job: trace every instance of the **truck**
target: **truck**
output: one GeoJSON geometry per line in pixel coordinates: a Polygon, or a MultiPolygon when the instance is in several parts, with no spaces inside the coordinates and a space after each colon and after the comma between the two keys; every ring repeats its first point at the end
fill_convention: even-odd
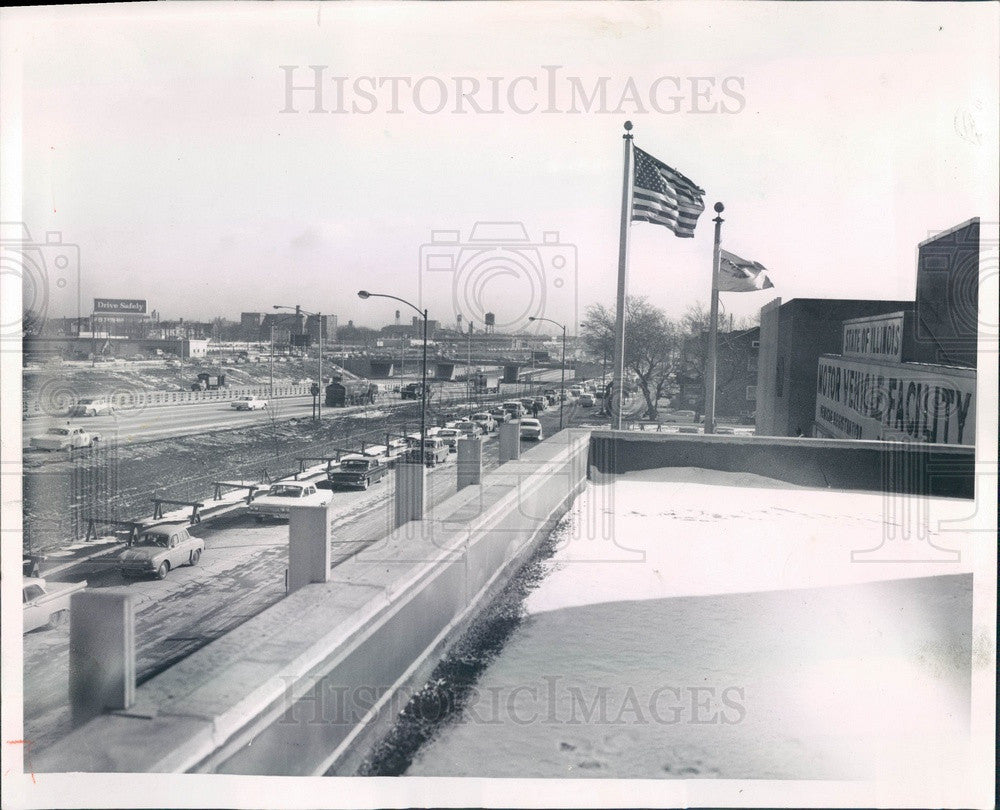
{"type": "Polygon", "coordinates": [[[500,375],[496,374],[489,374],[482,372],[476,372],[471,377],[471,387],[473,392],[482,394],[487,393],[499,393],[500,375]]]}
{"type": "Polygon", "coordinates": [[[54,627],[64,624],[69,616],[71,595],[87,587],[87,582],[71,583],[47,583],[45,579],[34,577],[24,577],[22,588],[23,614],[23,633],[45,626],[54,627]]]}
{"type": "Polygon", "coordinates": [[[421,398],[421,389],[422,387],[420,383],[409,383],[401,388],[400,394],[402,399],[410,399],[415,400],[421,398]]]}
{"type": "Polygon", "coordinates": [[[325,403],[327,407],[345,407],[351,405],[373,404],[377,398],[378,386],[365,379],[359,380],[335,380],[325,387],[325,403]]]}
{"type": "Polygon", "coordinates": [[[343,460],[339,469],[328,472],[328,479],[333,488],[355,488],[367,490],[371,484],[376,483],[384,478],[388,473],[389,469],[386,463],[378,458],[362,457],[356,457],[343,460]]]}
{"type": "Polygon", "coordinates": [[[219,374],[199,373],[197,382],[192,384],[191,390],[195,391],[206,390],[218,390],[226,386],[226,378],[224,374],[219,374]]]}

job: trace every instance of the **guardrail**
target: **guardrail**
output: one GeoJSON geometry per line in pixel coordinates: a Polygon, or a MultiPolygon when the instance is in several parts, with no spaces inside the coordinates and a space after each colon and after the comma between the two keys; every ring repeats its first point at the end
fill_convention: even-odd
{"type": "MultiPolygon", "coordinates": [[[[266,386],[230,386],[216,390],[182,391],[119,391],[100,398],[110,400],[118,410],[134,410],[154,407],[217,401],[230,401],[241,396],[256,396],[264,398],[280,398],[306,396],[310,394],[310,385],[287,385],[271,387],[266,386]]],[[[23,404],[23,418],[48,415],[64,415],[81,397],[68,394],[56,393],[50,398],[26,395],[23,404]]]]}

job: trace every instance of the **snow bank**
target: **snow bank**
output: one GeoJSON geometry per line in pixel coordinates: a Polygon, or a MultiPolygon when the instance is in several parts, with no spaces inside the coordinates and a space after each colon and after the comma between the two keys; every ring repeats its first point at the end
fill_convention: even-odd
{"type": "Polygon", "coordinates": [[[972,582],[968,537],[924,529],[908,541],[933,556],[928,539],[964,549],[963,562],[851,562],[854,549],[898,547],[891,534],[968,514],[969,503],[804,489],[757,476],[687,469],[632,473],[606,485],[589,485],[564,521],[565,539],[552,559],[552,571],[526,601],[527,618],[482,677],[460,717],[420,751],[407,774],[431,776],[773,779],[910,779],[963,784],[970,717],[972,582]]]}

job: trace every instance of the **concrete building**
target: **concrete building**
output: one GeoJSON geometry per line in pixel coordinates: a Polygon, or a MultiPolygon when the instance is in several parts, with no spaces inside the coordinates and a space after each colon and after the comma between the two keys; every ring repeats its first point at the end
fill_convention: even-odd
{"type": "Polygon", "coordinates": [[[787,436],[810,435],[843,438],[904,438],[941,443],[971,443],[975,404],[975,357],[978,330],[979,218],[974,218],[922,242],[918,247],[915,299],[908,301],[877,301],[830,299],[794,299],[783,304],[779,298],[762,307],[758,372],[756,429],[759,435],[787,436]]]}
{"type": "Polygon", "coordinates": [[[816,387],[818,362],[821,355],[841,352],[843,320],[885,314],[913,308],[913,301],[873,301],[850,299],[794,299],[784,303],[778,298],[762,307],[756,390],[756,430],[758,435],[783,436],[810,435],[816,407],[816,387]]]}

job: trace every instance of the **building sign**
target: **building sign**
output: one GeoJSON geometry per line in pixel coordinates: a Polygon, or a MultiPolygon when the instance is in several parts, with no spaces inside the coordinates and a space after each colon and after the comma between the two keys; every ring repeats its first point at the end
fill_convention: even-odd
{"type": "Polygon", "coordinates": [[[815,423],[820,431],[835,438],[905,440],[942,444],[975,445],[975,370],[942,366],[871,361],[865,362],[827,355],[819,358],[815,423]]]}
{"type": "Polygon", "coordinates": [[[123,299],[95,298],[94,303],[93,314],[123,314],[142,315],[147,313],[147,302],[143,299],[123,299]]]}
{"type": "Polygon", "coordinates": [[[880,316],[861,318],[844,321],[842,351],[843,357],[856,357],[868,359],[880,359],[899,363],[906,359],[903,355],[904,334],[904,313],[900,312],[880,316]]]}

